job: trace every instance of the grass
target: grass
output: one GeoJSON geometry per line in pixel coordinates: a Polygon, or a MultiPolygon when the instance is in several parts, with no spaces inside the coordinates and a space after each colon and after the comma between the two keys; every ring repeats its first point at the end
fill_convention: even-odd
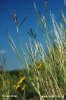
{"type": "MultiPolygon", "coordinates": [[[[15,74],[14,79],[14,80],[11,78],[10,80],[12,79],[11,85],[13,88],[14,84],[13,81],[15,82],[16,85],[15,86],[18,94],[23,97],[24,100],[26,100],[27,97],[28,99],[27,93],[30,96],[32,93],[32,96],[37,95],[35,96],[40,98],[35,99],[45,100],[49,100],[53,98],[54,96],[55,100],[64,100],[64,98],[66,95],[66,40],[65,42],[66,36],[66,28],[64,27],[64,23],[66,26],[66,21],[64,16],[63,13],[64,12],[61,12],[62,20],[60,20],[59,25],[57,23],[55,19],[53,14],[51,12],[50,15],[52,21],[53,29],[54,32],[52,33],[56,36],[54,38],[50,38],[50,33],[48,32],[52,31],[48,28],[48,21],[46,21],[47,19],[42,15],[40,18],[40,14],[39,14],[35,3],[34,2],[34,7],[36,11],[36,15],[38,23],[40,27],[40,28],[44,34],[46,33],[47,40],[46,41],[45,40],[48,53],[43,47],[41,42],[38,41],[40,40],[34,40],[32,45],[32,41],[30,37],[29,42],[29,46],[26,42],[26,48],[27,52],[26,54],[23,48],[20,44],[21,50],[24,56],[25,63],[24,65],[23,60],[20,55],[19,51],[18,51],[16,46],[10,34],[9,36],[10,44],[18,59],[24,68],[24,75],[21,75],[22,73],[18,75],[18,79],[15,74]],[[45,32],[44,33],[44,28],[47,31],[45,32]],[[63,19],[63,23],[62,21],[63,19]],[[24,84],[23,82],[24,80],[24,84]]],[[[1,76],[2,81],[3,83],[3,80],[1,76]]],[[[3,88],[5,89],[4,85],[3,88]]],[[[8,92],[10,93],[9,90],[8,92]]]]}

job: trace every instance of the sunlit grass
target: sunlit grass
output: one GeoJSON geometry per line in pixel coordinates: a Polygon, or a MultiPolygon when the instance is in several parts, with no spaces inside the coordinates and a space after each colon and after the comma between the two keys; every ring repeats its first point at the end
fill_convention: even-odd
{"type": "MultiPolygon", "coordinates": [[[[46,42],[48,53],[46,53],[46,52],[42,46],[42,44],[37,40],[38,41],[34,41],[34,45],[33,46],[30,39],[29,43],[30,41],[30,48],[26,43],[26,48],[28,55],[28,57],[22,48],[25,60],[26,64],[25,62],[26,65],[25,65],[28,77],[29,81],[30,79],[30,84],[34,87],[39,96],[41,100],[44,99],[44,96],[53,96],[51,95],[59,97],[61,96],[62,97],[65,95],[66,89],[65,90],[66,84],[66,67],[65,69],[66,63],[66,58],[65,54],[66,50],[66,42],[64,42],[64,39],[66,39],[66,37],[62,37],[66,35],[62,35],[65,34],[66,34],[57,23],[55,19],[53,14],[50,14],[52,21],[55,37],[55,39],[56,43],[52,42],[51,41],[48,34],[47,35],[47,39],[49,39],[49,41],[46,40],[46,42]],[[50,42],[53,45],[51,46],[50,47],[50,42]]],[[[43,22],[45,21],[45,16],[44,18],[43,14],[41,18],[37,10],[35,3],[34,2],[35,11],[36,9],[37,19],[39,24],[42,29],[43,32],[44,28],[47,28],[46,29],[46,30],[49,34],[49,31],[47,27],[47,22],[43,22]],[[43,29],[43,24],[44,26],[44,27],[43,29]]],[[[14,43],[12,38],[10,37],[12,36],[9,36],[10,40],[10,43],[13,49],[19,60],[22,64],[23,65],[21,57],[14,43]]],[[[62,17],[64,21],[65,24],[65,20],[62,12],[62,17]]],[[[63,23],[60,22],[62,25],[63,27],[63,23]]]]}
{"type": "Polygon", "coordinates": [[[46,42],[46,47],[48,48],[46,48],[48,52],[47,53],[45,49],[44,49],[42,45],[44,43],[39,42],[39,40],[38,39],[33,41],[33,45],[32,42],[31,37],[29,40],[29,46],[26,42],[26,48],[27,54],[24,50],[22,46],[21,50],[24,56],[25,64],[23,63],[23,59],[20,54],[14,42],[12,37],[11,36],[10,34],[9,37],[9,42],[18,59],[24,68],[25,69],[25,73],[24,73],[25,75],[26,77],[25,77],[18,76],[21,77],[20,80],[17,81],[15,85],[15,89],[19,92],[22,91],[23,91],[23,94],[22,94],[25,98],[26,93],[26,89],[27,87],[29,91],[31,89],[29,89],[27,84],[28,83],[34,90],[32,91],[36,92],[40,99],[40,100],[44,100],[47,96],[47,100],[49,100],[49,96],[51,99],[53,95],[55,99],[56,100],[60,97],[64,100],[64,95],[66,95],[66,40],[65,42],[66,38],[66,28],[64,27],[64,23],[66,26],[66,20],[64,16],[63,12],[61,13],[63,22],[63,24],[60,20],[59,24],[57,23],[53,14],[51,12],[50,15],[52,22],[53,29],[53,33],[55,36],[54,40],[52,37],[50,40],[50,31],[52,30],[48,29],[47,23],[49,22],[47,22],[45,17],[43,14],[40,18],[40,14],[39,14],[35,3],[34,2],[34,7],[36,11],[36,15],[38,23],[40,27],[40,30],[41,28],[43,33],[44,33],[44,29],[47,31],[45,31],[47,39],[45,42],[46,42]],[[22,84],[25,79],[26,81],[26,79],[27,76],[27,83],[26,82],[24,82],[23,86],[22,84]],[[52,38],[52,42],[51,40],[52,38]],[[19,88],[19,91],[18,90],[19,88]]]}

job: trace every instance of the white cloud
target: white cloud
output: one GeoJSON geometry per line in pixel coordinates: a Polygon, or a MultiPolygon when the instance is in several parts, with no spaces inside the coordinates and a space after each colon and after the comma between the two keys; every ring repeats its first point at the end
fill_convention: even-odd
{"type": "Polygon", "coordinates": [[[0,49],[0,54],[5,54],[6,52],[6,51],[2,49],[1,51],[0,49]]]}
{"type": "Polygon", "coordinates": [[[66,7],[66,0],[64,0],[64,3],[66,7]]]}

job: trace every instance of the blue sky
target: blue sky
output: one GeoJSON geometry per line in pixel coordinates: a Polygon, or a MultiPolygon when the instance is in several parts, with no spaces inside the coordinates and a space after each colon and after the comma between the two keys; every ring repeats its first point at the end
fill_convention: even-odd
{"type": "MultiPolygon", "coordinates": [[[[11,15],[14,10],[16,11],[18,17],[19,23],[21,22],[24,17],[25,16],[27,15],[28,16],[27,19],[23,25],[20,29],[20,34],[22,42],[22,45],[25,49],[25,42],[29,43],[28,42],[28,39],[29,37],[27,33],[27,29],[28,31],[31,26],[34,29],[37,23],[36,20],[36,15],[35,10],[33,4],[34,6],[34,2],[36,3],[38,10],[39,8],[40,14],[45,14],[43,15],[47,14],[45,12],[45,8],[44,1],[46,0],[0,0],[0,63],[2,63],[2,56],[5,55],[6,59],[6,68],[9,69],[21,69],[22,67],[19,62],[12,49],[9,44],[7,32],[7,28],[8,29],[15,42],[17,47],[20,52],[21,52],[19,48],[19,46],[17,34],[14,22],[13,21],[11,15]]],[[[48,10],[51,11],[52,11],[52,12],[55,16],[55,17],[58,22],[59,13],[59,9],[61,8],[65,16],[66,16],[66,7],[64,5],[64,0],[48,0],[48,10]]],[[[39,40],[42,41],[41,30],[39,29],[38,28],[39,40]]],[[[51,16],[47,16],[49,17],[51,16]]],[[[47,18],[49,19],[51,18],[47,18]]],[[[49,22],[50,24],[50,21],[49,22]]]]}

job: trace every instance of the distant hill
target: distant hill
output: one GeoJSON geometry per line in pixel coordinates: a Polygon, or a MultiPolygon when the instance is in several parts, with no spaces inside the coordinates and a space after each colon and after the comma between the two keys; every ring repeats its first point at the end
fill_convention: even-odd
{"type": "Polygon", "coordinates": [[[3,67],[0,63],[0,72],[4,71],[3,70],[3,67]]]}

